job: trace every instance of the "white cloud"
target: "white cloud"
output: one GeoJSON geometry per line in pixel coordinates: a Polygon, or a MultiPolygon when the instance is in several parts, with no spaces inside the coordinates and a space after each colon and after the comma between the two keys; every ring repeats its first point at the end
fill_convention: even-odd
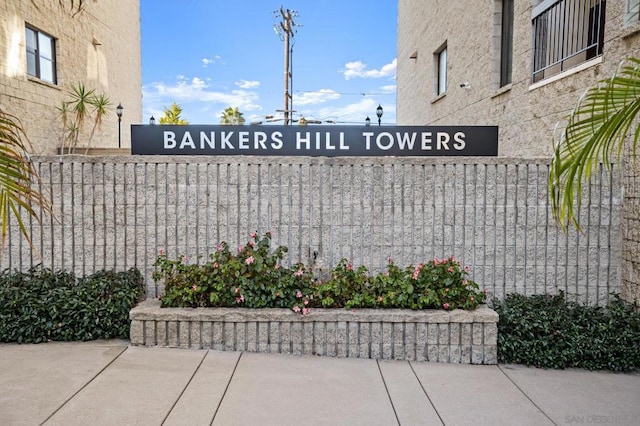
{"type": "Polygon", "coordinates": [[[389,94],[390,93],[395,93],[397,88],[397,86],[395,85],[387,85],[380,87],[380,89],[381,93],[389,94]]]}
{"type": "Polygon", "coordinates": [[[306,92],[299,94],[294,94],[293,99],[293,104],[297,106],[298,105],[315,105],[325,103],[332,100],[336,100],[340,98],[340,95],[335,91],[331,89],[322,89],[317,91],[311,92],[306,92]]]}
{"type": "Polygon", "coordinates": [[[204,58],[200,61],[202,61],[203,67],[205,67],[205,68],[210,64],[216,62],[212,59],[206,58],[204,58]]]}
{"type": "MultiPolygon", "coordinates": [[[[238,107],[242,112],[249,111],[258,111],[262,109],[259,94],[254,91],[240,88],[228,91],[219,91],[211,90],[207,81],[198,77],[188,78],[180,74],[174,83],[156,82],[143,86],[143,95],[145,106],[145,111],[156,116],[158,111],[162,111],[174,102],[183,108],[183,115],[186,120],[198,124],[189,117],[189,112],[197,110],[201,112],[209,110],[216,104],[215,108],[238,107]],[[204,104],[199,106],[196,104],[204,104]]],[[[208,115],[211,122],[217,123],[220,117],[208,115]]]]}
{"type": "Polygon", "coordinates": [[[395,77],[397,64],[397,59],[395,59],[390,63],[385,65],[379,69],[367,69],[367,65],[360,61],[349,62],[345,64],[345,68],[342,72],[346,80],[357,78],[372,78],[395,77]]]}
{"type": "Polygon", "coordinates": [[[256,88],[260,86],[260,82],[258,81],[254,81],[240,80],[235,82],[235,85],[242,89],[252,89],[256,88]]]}
{"type": "Polygon", "coordinates": [[[357,102],[338,107],[327,107],[319,109],[316,113],[319,117],[324,117],[328,120],[333,120],[339,123],[342,122],[353,124],[364,124],[365,118],[375,116],[375,112],[378,104],[373,98],[367,97],[357,102]]]}

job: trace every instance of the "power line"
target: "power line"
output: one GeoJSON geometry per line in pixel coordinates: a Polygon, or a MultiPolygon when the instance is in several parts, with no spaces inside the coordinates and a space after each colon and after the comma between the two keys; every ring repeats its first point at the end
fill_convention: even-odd
{"type": "Polygon", "coordinates": [[[342,95],[363,96],[395,96],[395,93],[379,93],[373,92],[369,93],[359,92],[339,92],[331,91],[329,92],[325,90],[317,90],[313,91],[298,91],[294,93],[311,93],[334,94],[342,95]]]}

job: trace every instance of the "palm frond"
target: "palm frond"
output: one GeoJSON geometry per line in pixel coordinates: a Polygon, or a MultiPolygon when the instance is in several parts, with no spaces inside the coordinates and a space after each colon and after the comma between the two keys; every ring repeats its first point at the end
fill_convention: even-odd
{"type": "Polygon", "coordinates": [[[51,214],[52,208],[51,201],[35,188],[34,184],[38,182],[39,176],[28,156],[27,151],[28,140],[18,118],[0,110],[0,224],[1,238],[0,251],[4,250],[8,229],[10,215],[16,218],[21,232],[34,250],[29,234],[21,216],[22,210],[40,222],[40,217],[33,206],[39,206],[45,212],[51,214]]]}
{"type": "Polygon", "coordinates": [[[609,168],[613,161],[619,161],[623,151],[627,137],[631,136],[631,146],[634,159],[640,134],[637,119],[640,115],[640,59],[632,58],[615,72],[611,78],[600,82],[585,93],[569,117],[567,126],[561,134],[555,147],[550,169],[549,183],[552,212],[555,219],[564,229],[570,224],[580,229],[576,208],[581,205],[581,198],[583,181],[587,183],[601,161],[609,168]]]}

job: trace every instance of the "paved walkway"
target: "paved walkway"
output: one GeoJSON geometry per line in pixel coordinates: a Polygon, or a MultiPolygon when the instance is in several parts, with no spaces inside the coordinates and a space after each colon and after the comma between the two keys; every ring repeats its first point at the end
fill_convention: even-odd
{"type": "Polygon", "coordinates": [[[640,374],[619,374],[578,370],[552,371],[510,365],[488,366],[290,356],[286,355],[136,347],[129,346],[126,340],[82,343],[54,343],[35,345],[0,344],[0,425],[330,425],[514,425],[581,424],[640,425],[640,374]]]}

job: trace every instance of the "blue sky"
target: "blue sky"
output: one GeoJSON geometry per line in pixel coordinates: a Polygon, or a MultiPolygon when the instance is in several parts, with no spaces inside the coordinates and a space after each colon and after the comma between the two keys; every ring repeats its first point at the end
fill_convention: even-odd
{"type": "Polygon", "coordinates": [[[268,0],[238,0],[230,1],[208,0],[141,0],[142,73],[143,81],[143,115],[145,122],[152,115],[157,118],[163,114],[163,109],[175,102],[183,109],[182,116],[192,124],[218,124],[223,110],[227,107],[238,107],[248,122],[264,120],[267,115],[283,116],[275,111],[284,109],[284,43],[274,31],[274,26],[281,20],[272,13],[282,7],[299,12],[294,20],[298,25],[293,48],[293,109],[298,112],[293,117],[362,125],[366,116],[377,122],[375,111],[379,103],[384,109],[383,124],[395,124],[397,1],[391,0],[366,1],[358,0],[290,0],[286,3],[268,0]]]}

